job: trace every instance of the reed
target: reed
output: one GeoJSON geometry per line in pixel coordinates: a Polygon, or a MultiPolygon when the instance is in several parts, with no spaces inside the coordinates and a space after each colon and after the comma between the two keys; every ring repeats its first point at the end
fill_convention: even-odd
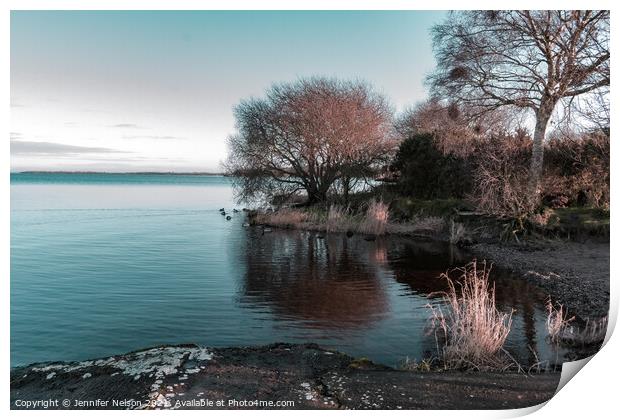
{"type": "Polygon", "coordinates": [[[346,230],[349,224],[347,218],[347,211],[341,206],[336,204],[332,204],[329,208],[325,225],[325,229],[328,233],[331,232],[336,232],[346,230]]]}
{"type": "Polygon", "coordinates": [[[549,298],[546,306],[548,314],[546,324],[548,335],[550,341],[557,344],[561,341],[567,330],[570,327],[570,323],[574,320],[574,316],[569,319],[562,305],[555,306],[549,298]]]}
{"type": "Polygon", "coordinates": [[[297,209],[288,209],[284,208],[274,212],[265,213],[257,215],[256,220],[257,224],[266,224],[279,227],[301,228],[312,219],[312,215],[305,211],[297,209]]]}
{"type": "Polygon", "coordinates": [[[494,285],[489,284],[489,270],[486,266],[486,262],[482,262],[482,269],[478,268],[477,262],[473,261],[457,271],[461,273],[455,282],[447,272],[441,276],[448,282],[448,291],[439,293],[443,298],[443,305],[430,305],[431,311],[431,325],[437,336],[438,331],[445,341],[439,352],[446,368],[472,368],[480,370],[488,368],[505,368],[507,364],[502,354],[503,347],[512,325],[512,313],[504,313],[498,310],[496,306],[494,285]]]}
{"type": "Polygon", "coordinates": [[[373,201],[369,203],[367,211],[363,220],[360,224],[358,229],[362,233],[374,235],[385,235],[389,217],[389,209],[388,205],[379,200],[377,201],[373,201]]]}
{"type": "Polygon", "coordinates": [[[554,305],[550,298],[547,303],[547,310],[548,314],[546,323],[549,340],[555,344],[561,344],[574,347],[581,347],[601,344],[604,340],[607,331],[608,323],[608,316],[593,320],[588,319],[584,327],[580,328],[572,324],[576,317],[569,317],[565,311],[563,305],[559,304],[554,305]]]}

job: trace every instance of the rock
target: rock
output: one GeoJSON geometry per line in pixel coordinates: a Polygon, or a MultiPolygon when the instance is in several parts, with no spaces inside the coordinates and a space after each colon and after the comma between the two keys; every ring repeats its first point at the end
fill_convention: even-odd
{"type": "Polygon", "coordinates": [[[231,216],[226,216],[226,220],[231,220],[231,216]]]}
{"type": "Polygon", "coordinates": [[[331,408],[358,409],[370,408],[391,409],[506,409],[529,407],[546,401],[552,397],[559,383],[560,373],[532,374],[447,371],[422,372],[398,370],[366,361],[357,368],[353,358],[343,353],[324,349],[314,344],[278,344],[256,347],[207,348],[194,345],[164,346],[86,362],[42,363],[12,369],[10,375],[10,394],[11,408],[27,408],[17,403],[26,400],[71,399],[109,401],[109,405],[81,408],[244,408],[229,406],[219,407],[213,406],[201,407],[191,406],[196,396],[239,401],[254,399],[259,395],[268,400],[293,401],[295,409],[331,408]],[[111,401],[127,400],[139,401],[141,405],[126,407],[112,407],[111,401]],[[184,377],[183,387],[176,390],[171,386],[184,377]],[[156,379],[148,379],[148,373],[155,373],[156,379]],[[135,380],[135,374],[142,374],[135,380]]]}

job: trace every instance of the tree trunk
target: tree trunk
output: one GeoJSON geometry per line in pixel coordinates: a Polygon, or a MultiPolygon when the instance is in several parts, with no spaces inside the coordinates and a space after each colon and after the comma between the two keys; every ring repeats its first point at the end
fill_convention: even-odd
{"type": "Polygon", "coordinates": [[[552,101],[544,102],[536,113],[536,123],[534,131],[532,154],[530,166],[530,173],[529,186],[528,190],[530,202],[533,208],[539,204],[541,190],[540,189],[543,169],[544,151],[544,143],[547,127],[554,107],[552,101]]]}
{"type": "Polygon", "coordinates": [[[320,187],[315,189],[307,190],[308,200],[307,204],[310,205],[320,203],[326,201],[327,196],[325,192],[321,191],[320,187]]]}
{"type": "Polygon", "coordinates": [[[350,179],[348,178],[343,178],[343,196],[345,205],[348,204],[349,199],[350,185],[350,179]]]}

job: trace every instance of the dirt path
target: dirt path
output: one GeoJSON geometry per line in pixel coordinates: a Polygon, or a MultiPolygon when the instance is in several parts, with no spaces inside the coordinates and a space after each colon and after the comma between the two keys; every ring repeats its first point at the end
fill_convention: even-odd
{"type": "Polygon", "coordinates": [[[20,409],[40,401],[48,401],[47,408],[91,408],[95,409],[158,408],[257,408],[258,401],[293,404],[281,408],[370,409],[494,409],[526,407],[542,403],[553,396],[560,378],[559,373],[530,376],[512,373],[415,372],[395,370],[367,362],[361,363],[344,354],[326,350],[312,344],[302,345],[276,344],[262,347],[210,349],[192,345],[160,347],[108,358],[83,362],[38,364],[11,370],[11,409],[20,409]]]}
{"type": "Polygon", "coordinates": [[[474,253],[492,261],[497,265],[511,270],[523,276],[550,294],[553,300],[564,304],[572,314],[583,318],[598,318],[607,315],[609,308],[610,278],[610,254],[609,243],[601,243],[551,242],[534,248],[530,248],[493,244],[476,244],[471,247],[474,253]]]}

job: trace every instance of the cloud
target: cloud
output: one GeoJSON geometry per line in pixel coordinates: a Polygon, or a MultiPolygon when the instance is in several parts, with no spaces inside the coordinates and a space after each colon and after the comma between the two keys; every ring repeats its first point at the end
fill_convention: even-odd
{"type": "Polygon", "coordinates": [[[184,137],[168,136],[146,135],[133,135],[131,136],[124,136],[121,138],[126,139],[143,139],[162,140],[178,140],[187,139],[184,137]]]}
{"type": "Polygon", "coordinates": [[[85,154],[108,153],[127,153],[123,151],[113,149],[98,147],[87,147],[64,144],[60,143],[11,140],[11,154],[23,156],[28,155],[32,156],[41,155],[72,155],[85,154]]]}
{"type": "Polygon", "coordinates": [[[130,123],[120,123],[118,124],[108,125],[108,127],[115,128],[125,128],[138,129],[142,129],[145,127],[142,127],[136,124],[130,123]]]}

